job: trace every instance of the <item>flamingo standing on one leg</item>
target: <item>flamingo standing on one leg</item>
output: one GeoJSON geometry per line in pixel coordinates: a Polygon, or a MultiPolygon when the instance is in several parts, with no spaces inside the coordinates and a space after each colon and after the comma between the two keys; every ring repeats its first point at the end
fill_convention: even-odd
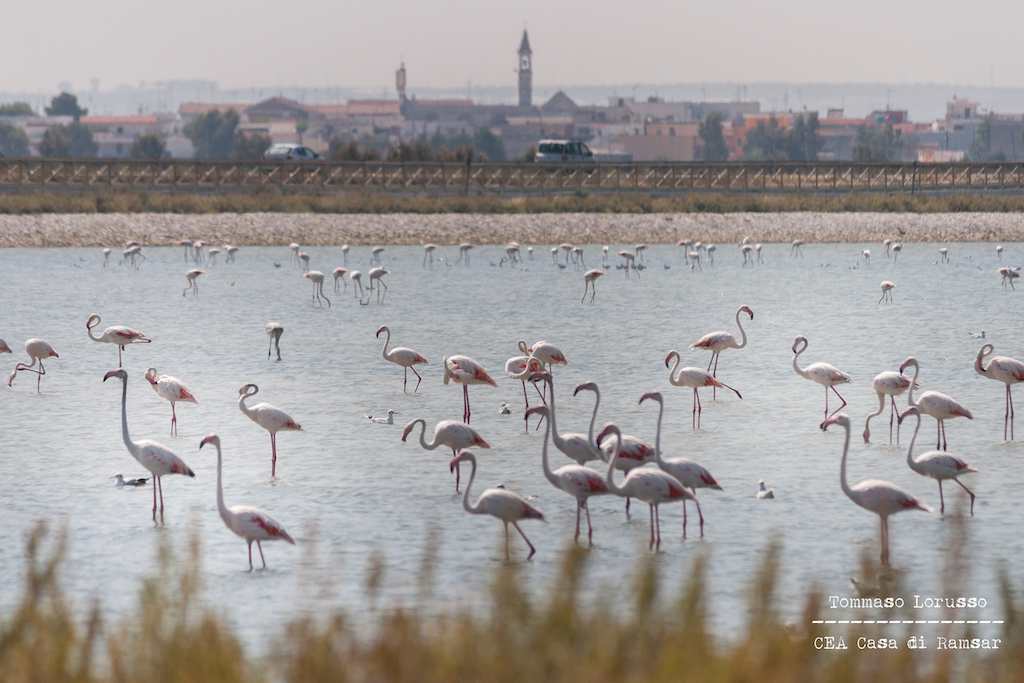
{"type": "Polygon", "coordinates": [[[580,302],[581,304],[585,302],[588,292],[590,293],[590,303],[593,304],[596,293],[596,280],[605,274],[604,270],[598,269],[591,269],[584,273],[585,290],[580,302]]]}
{"type": "Polygon", "coordinates": [[[1011,386],[1017,383],[1024,382],[1024,363],[1014,358],[1003,356],[993,356],[986,365],[983,360],[995,350],[992,344],[986,344],[981,347],[977,355],[974,367],[977,373],[990,379],[1004,383],[1005,387],[1004,436],[1004,441],[1007,440],[1007,427],[1009,427],[1009,439],[1014,440],[1013,424],[1014,420],[1014,409],[1012,399],[1011,386]]]}
{"type": "Polygon", "coordinates": [[[467,386],[472,385],[485,384],[496,388],[496,383],[481,365],[471,358],[464,355],[454,355],[443,358],[443,383],[447,385],[451,380],[463,386],[464,408],[463,421],[469,425],[471,419],[471,412],[467,386]]]}
{"type": "Polygon", "coordinates": [[[606,482],[610,491],[628,499],[635,498],[650,505],[650,534],[649,549],[656,548],[660,549],[661,541],[659,504],[692,500],[699,506],[696,497],[671,475],[659,469],[637,467],[629,470],[621,487],[614,482],[614,471],[620,455],[622,439],[621,431],[614,425],[610,425],[604,429],[615,440],[610,442],[613,448],[606,475],[606,482]]]}
{"type": "Polygon", "coordinates": [[[959,458],[941,451],[929,451],[914,459],[913,449],[921,423],[920,409],[912,406],[906,409],[899,417],[901,423],[909,414],[917,417],[914,433],[907,454],[907,465],[915,472],[921,475],[935,479],[938,483],[940,498],[940,514],[944,514],[944,498],[942,482],[947,479],[952,480],[964,489],[970,497],[970,513],[972,517],[976,495],[958,479],[960,475],[978,472],[966,462],[959,458]]]}
{"type": "MultiPolygon", "coordinates": [[[[747,345],[747,337],[740,320],[740,313],[746,313],[752,322],[754,315],[752,309],[746,305],[742,305],[737,310],[735,319],[742,338],[738,341],[731,333],[724,331],[717,331],[706,334],[691,344],[690,349],[703,349],[711,351],[712,355],[707,369],[713,377],[717,377],[717,366],[720,353],[728,348],[741,349],[747,345]]],[[[717,387],[713,387],[713,399],[717,397],[717,387]]]]}
{"type": "MultiPolygon", "coordinates": [[[[615,467],[628,475],[632,470],[640,467],[654,458],[654,448],[649,444],[635,437],[628,435],[624,435],[620,434],[621,438],[620,445],[620,457],[616,463],[615,467]]],[[[606,424],[594,442],[602,450],[602,459],[607,461],[612,458],[614,443],[611,437],[612,431],[618,428],[611,424],[606,424]]],[[[631,497],[627,495],[625,506],[626,518],[630,518],[631,497]]]]}
{"type": "Polygon", "coordinates": [[[143,332],[124,326],[112,326],[105,328],[100,336],[94,336],[92,330],[101,323],[101,317],[93,312],[87,319],[86,325],[88,337],[96,342],[111,343],[118,345],[118,367],[122,367],[122,355],[127,345],[132,344],[153,342],[143,332]]]}
{"type": "Polygon", "coordinates": [[[469,503],[470,489],[475,479],[477,468],[476,456],[470,451],[463,449],[450,463],[450,469],[456,469],[460,463],[467,461],[471,463],[471,474],[463,499],[463,508],[471,514],[488,514],[503,522],[505,535],[505,551],[506,561],[510,560],[508,525],[512,524],[530,548],[528,559],[532,558],[536,550],[517,523],[525,519],[544,519],[543,513],[518,494],[503,488],[495,488],[485,489],[478,497],[474,504],[469,503]]]}
{"type": "Polygon", "coordinates": [[[936,391],[928,391],[921,393],[916,402],[914,398],[914,389],[918,386],[919,364],[916,358],[910,356],[901,365],[899,370],[902,374],[907,367],[914,366],[914,372],[911,385],[908,390],[908,406],[917,406],[921,412],[936,419],[937,429],[937,441],[936,450],[948,450],[944,420],[960,417],[973,418],[971,412],[954,399],[947,395],[936,391]]]}
{"type": "Polygon", "coordinates": [[[301,431],[302,427],[293,418],[283,411],[270,404],[265,402],[250,406],[246,404],[247,399],[259,393],[259,387],[255,384],[250,383],[242,386],[239,390],[239,399],[238,404],[242,413],[269,433],[272,447],[272,477],[276,477],[276,462],[277,458],[276,445],[276,434],[280,431],[301,431]]]}
{"type": "Polygon", "coordinates": [[[802,368],[798,365],[798,356],[805,351],[808,346],[808,339],[803,336],[799,336],[794,339],[792,350],[794,354],[793,359],[793,367],[798,375],[822,385],[825,389],[825,418],[830,417],[828,406],[829,390],[835,393],[842,403],[832,414],[836,413],[848,404],[845,399],[836,389],[836,385],[851,382],[851,377],[834,366],[823,362],[817,362],[802,368]]]}
{"type": "Polygon", "coordinates": [[[593,546],[593,532],[588,503],[590,496],[609,494],[608,486],[601,474],[591,469],[578,464],[566,464],[552,471],[549,461],[548,446],[553,429],[553,419],[548,413],[550,409],[544,405],[529,409],[528,414],[536,414],[542,419],[548,417],[545,437],[542,449],[542,468],[545,476],[552,485],[570,495],[576,499],[576,520],[574,541],[578,542],[580,531],[580,522],[581,510],[585,511],[588,525],[588,543],[593,546]]]}
{"type": "MultiPolygon", "coordinates": [[[[435,426],[431,442],[425,440],[426,421],[418,417],[404,426],[401,439],[404,443],[417,424],[420,426],[419,444],[426,450],[434,450],[442,446],[450,448],[454,458],[461,449],[474,447],[490,449],[489,443],[472,428],[465,424],[451,420],[441,420],[435,426]]],[[[461,473],[460,468],[456,467],[454,472],[456,479],[456,493],[459,493],[461,473]]]]}
{"type": "Polygon", "coordinates": [[[395,347],[389,351],[388,347],[390,342],[391,332],[388,326],[380,326],[376,332],[376,338],[380,338],[382,334],[386,334],[382,357],[386,360],[402,367],[404,371],[403,378],[403,394],[407,391],[407,372],[411,369],[417,378],[417,383],[413,393],[416,393],[423,377],[415,370],[415,364],[427,364],[428,360],[411,348],[403,347],[395,347]]]}
{"type": "Polygon", "coordinates": [[[266,323],[265,328],[268,338],[268,352],[267,359],[269,360],[271,356],[271,349],[276,347],[277,361],[281,361],[280,344],[280,340],[284,332],[284,328],[282,324],[276,321],[271,321],[266,323]]]}
{"type": "Polygon", "coordinates": [[[46,373],[44,365],[44,360],[52,357],[59,358],[58,354],[50,344],[38,338],[31,338],[25,342],[24,348],[31,361],[29,365],[19,362],[9,376],[7,383],[9,387],[13,387],[13,382],[17,374],[23,370],[37,375],[37,393],[41,393],[41,379],[46,373]],[[37,361],[39,366],[39,370],[35,369],[37,361]]]}
{"type": "Polygon", "coordinates": [[[256,542],[264,570],[267,567],[261,545],[262,541],[282,540],[295,546],[295,541],[282,526],[265,512],[255,507],[239,505],[228,507],[224,501],[222,478],[222,455],[220,438],[215,434],[211,434],[202,439],[199,446],[200,450],[209,443],[215,446],[217,454],[217,503],[220,516],[226,527],[232,532],[247,542],[250,573],[254,569],[252,559],[252,543],[256,542]]]}
{"type": "Polygon", "coordinates": [[[182,295],[184,298],[191,289],[193,296],[198,296],[198,286],[197,279],[206,272],[200,269],[191,269],[186,274],[186,288],[183,289],[182,295]]]}
{"type": "MultiPolygon", "coordinates": [[[[902,395],[910,388],[912,380],[901,373],[892,371],[886,371],[874,376],[872,383],[873,388],[878,397],[879,403],[877,411],[866,416],[863,438],[865,443],[870,443],[870,422],[873,418],[881,415],[885,408],[886,396],[891,401],[889,428],[889,443],[892,444],[893,426],[894,419],[898,416],[898,410],[895,403],[895,397],[902,395]]],[[[899,443],[899,425],[897,422],[896,428],[897,446],[899,443]]]]}
{"type": "Polygon", "coordinates": [[[324,274],[320,271],[314,270],[310,270],[304,273],[303,277],[312,281],[313,285],[313,291],[312,300],[315,306],[321,307],[325,301],[330,309],[331,303],[329,299],[325,294],[323,290],[324,278],[324,274]]]}
{"type": "Polygon", "coordinates": [[[709,386],[715,388],[721,387],[731,390],[742,400],[742,396],[738,390],[722,382],[703,369],[692,367],[679,368],[681,361],[678,351],[673,350],[669,352],[665,359],[665,367],[670,369],[669,381],[672,385],[690,388],[693,392],[692,429],[696,430],[700,428],[700,421],[702,410],[699,394],[699,388],[709,386]],[[674,358],[675,364],[671,365],[674,358]]]}
{"type": "Polygon", "coordinates": [[[113,377],[122,380],[122,403],[121,407],[122,439],[129,453],[146,469],[151,473],[154,479],[152,518],[156,523],[157,497],[159,490],[159,504],[161,523],[163,520],[164,504],[162,494],[162,476],[174,474],[195,477],[195,473],[186,465],[184,461],[168,448],[152,440],[133,441],[129,434],[126,412],[127,373],[123,368],[107,372],[103,378],[104,382],[113,377]]]}
{"type": "Polygon", "coordinates": [[[850,420],[844,413],[828,417],[820,426],[823,431],[833,424],[838,424],[846,431],[841,462],[840,477],[841,488],[848,498],[857,505],[879,516],[881,540],[881,564],[888,565],[890,556],[888,518],[893,514],[908,510],[919,510],[930,512],[929,508],[913,496],[887,481],[871,479],[862,481],[850,487],[847,480],[846,466],[850,440],[850,420]]]}
{"type": "Polygon", "coordinates": [[[145,374],[145,378],[149,383],[157,395],[170,403],[172,408],[172,415],[170,432],[172,436],[177,435],[176,402],[190,402],[194,404],[198,403],[197,399],[179,379],[168,375],[158,375],[156,368],[148,368],[145,374]]]}
{"type": "MultiPolygon", "coordinates": [[[[677,458],[665,459],[662,454],[661,445],[661,433],[664,404],[662,394],[658,392],[651,392],[643,395],[640,399],[640,404],[647,400],[653,400],[658,403],[659,411],[655,444],[655,459],[660,469],[666,472],[674,477],[693,493],[696,502],[696,488],[709,488],[721,492],[722,488],[708,470],[694,461],[684,458],[677,458]]],[[[683,500],[684,519],[683,524],[683,538],[686,539],[687,525],[687,515],[686,500],[683,500]]],[[[697,507],[700,523],[700,533],[703,538],[704,518],[698,501],[697,507]]]]}

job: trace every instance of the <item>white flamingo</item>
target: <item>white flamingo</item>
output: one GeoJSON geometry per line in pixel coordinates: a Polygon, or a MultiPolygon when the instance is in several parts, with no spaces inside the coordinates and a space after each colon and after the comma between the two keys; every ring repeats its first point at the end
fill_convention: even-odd
{"type": "Polygon", "coordinates": [[[210,434],[201,440],[199,448],[201,449],[209,443],[215,446],[217,454],[217,502],[219,514],[225,525],[229,530],[247,542],[248,549],[249,571],[253,571],[252,552],[252,545],[254,541],[259,551],[263,569],[267,567],[260,542],[282,540],[294,546],[295,542],[285,529],[267,513],[255,507],[242,505],[225,506],[222,481],[222,454],[220,437],[214,434],[210,434]]]}
{"type": "Polygon", "coordinates": [[[348,283],[345,277],[348,272],[348,269],[343,267],[336,267],[333,271],[334,293],[341,293],[341,283],[347,291],[348,283]]]}
{"type": "Polygon", "coordinates": [[[964,489],[970,497],[970,513],[972,517],[976,495],[958,479],[961,475],[978,472],[962,459],[938,450],[926,452],[916,458],[913,457],[914,444],[921,425],[921,417],[920,410],[913,406],[906,409],[899,417],[900,423],[910,414],[917,418],[913,436],[907,454],[907,465],[915,472],[923,476],[935,479],[938,483],[940,498],[940,514],[944,514],[944,497],[942,485],[943,480],[952,480],[964,489]]]}
{"type": "Polygon", "coordinates": [[[1014,440],[1013,424],[1014,420],[1014,409],[1012,399],[1011,386],[1017,383],[1024,382],[1024,363],[1014,358],[1003,356],[992,356],[986,365],[983,360],[995,350],[992,344],[986,344],[981,347],[977,355],[974,367],[977,373],[990,379],[1004,383],[1005,387],[1004,436],[1004,442],[1007,438],[1007,425],[1009,429],[1009,439],[1014,440]]]}
{"type": "MultiPolygon", "coordinates": [[[[741,349],[747,345],[747,336],[740,319],[740,314],[744,313],[749,316],[749,320],[753,321],[754,313],[748,305],[742,305],[736,311],[735,320],[741,336],[740,340],[736,339],[734,335],[726,331],[717,331],[706,334],[691,344],[690,348],[707,350],[712,352],[707,369],[713,376],[717,378],[717,367],[720,353],[728,348],[741,349]]],[[[713,398],[716,397],[717,387],[713,389],[713,398]]]]}
{"type": "Polygon", "coordinates": [[[182,294],[184,298],[191,289],[193,296],[198,296],[198,286],[197,279],[206,272],[201,269],[191,269],[186,274],[186,288],[184,288],[182,294]]]}
{"type": "MultiPolygon", "coordinates": [[[[654,448],[649,444],[633,436],[625,435],[618,432],[620,437],[619,442],[619,457],[614,466],[628,475],[633,470],[641,467],[654,459],[654,448]]],[[[606,424],[597,436],[595,442],[602,451],[602,459],[610,461],[614,452],[615,444],[612,435],[618,428],[612,424],[606,424]]],[[[625,509],[626,517],[630,518],[631,497],[626,495],[625,509]]]]}
{"type": "Polygon", "coordinates": [[[591,269],[584,273],[585,290],[580,302],[581,304],[585,302],[588,292],[590,293],[590,303],[593,304],[596,294],[596,280],[605,275],[604,269],[591,269]]]}
{"type": "Polygon", "coordinates": [[[118,348],[118,367],[122,367],[122,354],[128,344],[151,343],[152,340],[145,336],[143,332],[127,327],[118,325],[106,327],[99,336],[94,336],[92,330],[103,321],[98,314],[92,313],[87,320],[86,325],[88,337],[96,342],[117,344],[118,348]]]}
{"type": "MultiPolygon", "coordinates": [[[[901,395],[910,388],[912,380],[899,372],[891,371],[885,371],[873,377],[872,386],[879,400],[879,405],[877,411],[866,416],[863,438],[865,443],[870,443],[870,422],[873,418],[881,415],[884,410],[887,396],[891,404],[889,426],[889,443],[892,443],[893,426],[894,420],[898,414],[894,398],[901,395]]],[[[899,443],[899,424],[896,428],[897,446],[899,443]]]]}
{"type": "Polygon", "coordinates": [[[277,458],[276,445],[276,434],[280,431],[301,431],[302,427],[293,418],[283,411],[268,403],[264,402],[251,406],[247,405],[246,400],[259,393],[259,388],[256,384],[248,383],[239,388],[239,409],[251,420],[269,433],[272,447],[272,477],[276,477],[276,462],[277,458]]]}
{"type": "Polygon", "coordinates": [[[917,381],[919,373],[919,363],[915,357],[909,357],[901,365],[899,369],[901,374],[911,365],[914,369],[912,383],[908,390],[908,406],[917,406],[921,412],[936,419],[937,429],[937,441],[936,450],[947,450],[947,443],[945,429],[945,420],[960,417],[973,418],[971,412],[948,395],[935,391],[928,391],[921,393],[916,402],[914,398],[914,389],[918,386],[917,381]]]}
{"type": "Polygon", "coordinates": [[[25,343],[24,348],[31,361],[28,365],[18,362],[8,378],[8,387],[13,387],[13,382],[19,372],[25,371],[37,374],[37,393],[41,393],[41,379],[46,373],[44,365],[44,361],[49,358],[59,358],[58,354],[50,344],[38,338],[30,338],[25,343]],[[35,369],[38,362],[39,369],[35,369]]]}
{"type": "Polygon", "coordinates": [[[428,360],[413,349],[405,347],[395,347],[389,350],[388,348],[391,336],[391,332],[388,326],[382,325],[376,330],[376,339],[385,334],[385,341],[382,353],[383,359],[403,368],[403,393],[407,387],[407,376],[410,368],[417,378],[414,394],[418,389],[423,378],[415,369],[416,364],[427,364],[428,360]]]}
{"type": "MultiPolygon", "coordinates": [[[[409,435],[418,424],[420,428],[419,443],[424,450],[434,450],[442,446],[452,449],[453,457],[462,449],[475,447],[490,449],[489,443],[472,428],[466,424],[451,420],[442,420],[436,424],[433,433],[432,439],[429,443],[425,439],[426,421],[420,417],[408,423],[403,429],[401,440],[405,443],[409,435]]],[[[454,472],[456,477],[456,493],[459,493],[461,474],[460,468],[456,467],[454,472]]]]}
{"type": "Polygon", "coordinates": [[[828,408],[829,390],[833,391],[843,403],[832,414],[837,412],[847,405],[845,398],[835,389],[836,385],[851,382],[851,377],[831,364],[823,362],[817,362],[802,368],[798,364],[798,357],[808,346],[808,340],[803,336],[799,336],[794,339],[792,350],[794,354],[792,363],[795,371],[798,375],[823,386],[825,390],[825,418],[827,419],[830,415],[828,408]]]}
{"type": "Polygon", "coordinates": [[[388,289],[387,285],[383,279],[385,275],[389,274],[389,271],[382,267],[375,267],[370,269],[368,273],[369,281],[369,290],[372,291],[376,290],[376,301],[378,304],[382,303],[388,289]]]}
{"type": "Polygon", "coordinates": [[[665,367],[670,369],[669,380],[672,385],[690,388],[693,392],[692,429],[697,430],[700,426],[702,407],[699,396],[699,389],[703,387],[723,388],[731,390],[742,400],[742,396],[738,390],[722,382],[703,369],[692,367],[679,368],[681,361],[678,351],[673,350],[669,352],[665,359],[665,367]],[[671,364],[674,358],[675,363],[671,364]]]}
{"type": "Polygon", "coordinates": [[[892,280],[883,280],[880,285],[882,294],[877,304],[886,303],[893,303],[894,301],[893,291],[896,285],[892,280]]]}
{"type": "Polygon", "coordinates": [[[303,277],[310,280],[313,284],[313,288],[312,301],[315,306],[320,307],[326,302],[328,307],[332,307],[329,299],[325,294],[323,288],[325,278],[323,272],[316,270],[308,270],[304,273],[303,277]]]}
{"type": "Polygon", "coordinates": [[[463,389],[464,405],[463,421],[469,425],[471,419],[471,412],[467,386],[484,384],[496,387],[496,383],[481,365],[471,358],[464,355],[454,355],[443,358],[443,382],[446,386],[451,381],[462,385],[463,389]]]}
{"type": "Polygon", "coordinates": [[[172,415],[170,432],[172,436],[177,434],[176,402],[189,402],[197,405],[197,400],[180,379],[167,375],[158,375],[156,368],[148,368],[145,374],[145,378],[149,383],[157,395],[170,403],[172,408],[172,415]]]}
{"type": "Polygon", "coordinates": [[[596,399],[587,434],[579,433],[559,433],[557,426],[557,414],[553,379],[550,373],[545,373],[543,377],[548,384],[548,390],[551,397],[550,406],[550,412],[539,413],[527,411],[527,414],[538,414],[551,420],[550,431],[551,439],[558,450],[580,465],[593,460],[603,460],[602,451],[597,446],[593,438],[596,417],[600,403],[600,395],[597,385],[593,383],[587,383],[577,386],[574,392],[574,397],[581,391],[594,391],[596,399]]]}
{"type": "Polygon", "coordinates": [[[276,360],[281,362],[280,341],[284,331],[284,327],[280,322],[274,321],[268,321],[265,326],[265,330],[268,336],[268,352],[267,359],[269,360],[271,356],[271,349],[276,347],[276,360]]]}

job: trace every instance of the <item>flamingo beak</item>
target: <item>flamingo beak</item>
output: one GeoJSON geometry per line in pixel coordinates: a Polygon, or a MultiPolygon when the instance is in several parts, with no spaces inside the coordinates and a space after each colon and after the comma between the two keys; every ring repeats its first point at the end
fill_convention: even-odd
{"type": "Polygon", "coordinates": [[[117,376],[119,371],[117,370],[110,370],[104,375],[103,380],[104,382],[111,378],[112,377],[117,376]]]}

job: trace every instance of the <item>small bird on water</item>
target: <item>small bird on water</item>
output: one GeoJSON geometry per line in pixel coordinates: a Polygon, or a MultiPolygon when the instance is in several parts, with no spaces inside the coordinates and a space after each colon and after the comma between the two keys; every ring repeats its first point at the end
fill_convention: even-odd
{"type": "Polygon", "coordinates": [[[760,479],[759,484],[759,489],[756,495],[756,499],[774,499],[775,497],[773,489],[767,489],[764,481],[760,479]]]}
{"type": "Polygon", "coordinates": [[[110,477],[115,480],[115,485],[117,488],[132,487],[141,487],[146,486],[149,478],[137,478],[125,479],[121,473],[118,473],[110,477]]]}
{"type": "Polygon", "coordinates": [[[394,415],[398,414],[396,410],[390,409],[387,412],[387,417],[366,415],[367,419],[374,424],[381,424],[394,425],[394,415]]]}

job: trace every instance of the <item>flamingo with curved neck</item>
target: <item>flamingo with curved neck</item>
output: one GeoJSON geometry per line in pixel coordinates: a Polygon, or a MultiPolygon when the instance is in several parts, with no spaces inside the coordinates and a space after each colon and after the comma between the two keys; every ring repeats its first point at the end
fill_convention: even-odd
{"type": "MultiPolygon", "coordinates": [[[[888,397],[891,404],[889,426],[889,443],[892,444],[894,416],[898,416],[898,410],[895,403],[895,397],[904,394],[910,386],[912,380],[901,373],[890,371],[886,371],[874,376],[872,386],[879,400],[879,405],[877,411],[866,416],[863,437],[865,443],[870,443],[870,423],[873,418],[879,416],[884,412],[886,399],[888,397]]],[[[896,432],[896,442],[899,446],[899,425],[897,419],[896,432]]]]}
{"type": "Polygon", "coordinates": [[[909,415],[915,416],[917,420],[906,458],[908,467],[918,474],[935,479],[938,483],[940,498],[940,514],[944,514],[944,500],[942,482],[947,479],[951,479],[963,488],[970,497],[970,512],[973,517],[975,494],[958,479],[960,475],[978,472],[966,462],[959,458],[941,451],[929,451],[914,459],[913,454],[914,446],[921,423],[921,413],[917,407],[910,407],[899,416],[900,423],[909,415]]]}
{"type": "Polygon", "coordinates": [[[269,433],[272,447],[272,477],[276,477],[276,434],[280,431],[301,431],[302,427],[290,415],[270,404],[263,402],[249,407],[245,401],[259,392],[259,387],[255,384],[250,383],[240,387],[238,406],[242,413],[269,433]]]}
{"type": "MultiPolygon", "coordinates": [[[[741,349],[747,345],[747,335],[742,325],[740,315],[742,313],[746,313],[751,321],[755,318],[752,309],[746,305],[742,305],[737,310],[735,316],[735,322],[742,338],[738,342],[734,335],[726,331],[717,331],[706,334],[692,344],[690,349],[704,349],[712,352],[707,371],[711,373],[713,377],[717,377],[717,367],[720,353],[728,348],[741,349]]],[[[713,400],[717,399],[717,387],[713,386],[713,400]]]]}
{"type": "Polygon", "coordinates": [[[954,399],[947,395],[936,391],[926,391],[919,396],[917,401],[914,400],[914,390],[918,386],[917,381],[920,370],[919,363],[915,357],[909,357],[901,365],[899,369],[901,375],[908,366],[914,369],[911,386],[908,391],[908,406],[917,406],[923,414],[929,415],[936,419],[937,429],[937,441],[936,450],[948,450],[945,428],[945,420],[960,417],[973,418],[971,412],[954,399]]]}
{"type": "MultiPolygon", "coordinates": [[[[470,426],[456,421],[448,420],[439,421],[435,426],[431,442],[427,442],[425,438],[426,421],[419,417],[405,425],[401,439],[404,443],[417,424],[420,426],[419,443],[424,450],[434,450],[442,446],[450,448],[454,458],[460,450],[471,447],[490,448],[489,443],[485,440],[470,426]]],[[[454,470],[456,481],[456,494],[460,491],[461,468],[456,466],[454,470]]]]}
{"type": "Polygon", "coordinates": [[[665,359],[665,367],[670,369],[669,380],[672,385],[693,389],[692,429],[699,430],[702,407],[698,392],[699,388],[710,386],[716,389],[720,386],[734,392],[742,400],[742,396],[738,390],[718,380],[713,375],[702,369],[693,367],[678,368],[681,362],[679,352],[674,350],[669,352],[665,359]],[[674,365],[670,364],[674,358],[674,365]]]}
{"type": "Polygon", "coordinates": [[[403,394],[407,389],[407,379],[408,371],[411,370],[417,376],[417,383],[413,391],[416,393],[422,381],[422,376],[415,370],[415,365],[428,363],[427,359],[411,348],[403,347],[395,347],[389,350],[391,332],[388,326],[382,324],[375,333],[378,340],[382,334],[386,335],[382,355],[383,359],[399,366],[403,367],[403,394]]]}
{"type": "Polygon", "coordinates": [[[1014,420],[1014,409],[1012,399],[1011,386],[1017,383],[1024,382],[1024,363],[1014,358],[1003,356],[994,356],[984,365],[984,359],[994,352],[994,345],[985,343],[978,352],[974,366],[976,372],[987,378],[1004,383],[1005,387],[1004,434],[1004,441],[1007,441],[1007,428],[1009,428],[1009,440],[1014,440],[1013,424],[1014,420]]]}
{"type": "Polygon", "coordinates": [[[551,421],[550,432],[551,438],[557,449],[580,465],[584,464],[589,461],[603,459],[601,451],[592,440],[596,417],[600,401],[600,395],[596,385],[592,383],[579,385],[574,392],[574,397],[581,389],[595,391],[597,397],[590,421],[588,434],[576,433],[568,433],[560,434],[557,425],[557,414],[553,378],[550,373],[544,373],[543,379],[547,384],[547,390],[550,397],[549,406],[550,410],[544,412],[528,410],[527,416],[536,414],[542,417],[546,417],[551,421]]]}
{"type": "Polygon", "coordinates": [[[794,354],[792,362],[792,366],[797,374],[824,387],[825,391],[825,409],[824,414],[826,420],[837,413],[848,404],[845,399],[836,389],[835,385],[851,382],[851,377],[831,364],[821,362],[817,362],[802,368],[798,364],[798,358],[807,348],[809,343],[806,337],[800,335],[794,339],[792,350],[794,354]],[[830,388],[843,403],[831,413],[828,411],[829,392],[830,388]]]}

